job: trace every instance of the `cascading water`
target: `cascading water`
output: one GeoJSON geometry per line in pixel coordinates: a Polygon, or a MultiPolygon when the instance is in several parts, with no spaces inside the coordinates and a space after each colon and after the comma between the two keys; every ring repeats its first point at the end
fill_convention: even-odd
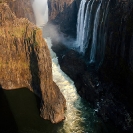
{"type": "Polygon", "coordinates": [[[92,15],[92,11],[93,7],[92,9],[94,2],[95,1],[89,1],[87,5],[86,13],[85,14],[84,26],[83,30],[84,29],[83,39],[81,40],[83,40],[81,45],[81,49],[84,49],[82,51],[84,55],[86,49],[88,45],[88,41],[90,37],[90,28],[91,30],[90,26],[91,28],[90,24],[91,26],[92,15]]]}
{"type": "Polygon", "coordinates": [[[109,8],[110,0],[108,0],[106,4],[106,8],[103,12],[103,13],[102,17],[103,15],[102,20],[100,25],[99,36],[99,44],[101,47],[99,49],[101,53],[100,52],[101,58],[101,59],[99,63],[99,67],[102,63],[104,58],[104,54],[106,41],[106,36],[107,32],[106,34],[107,26],[106,25],[108,13],[109,12],[109,8]]]}
{"type": "Polygon", "coordinates": [[[104,54],[104,50],[106,41],[106,27],[105,27],[107,19],[107,15],[109,10],[109,6],[110,0],[104,0],[106,1],[100,0],[90,0],[88,1],[82,0],[80,6],[78,14],[77,25],[77,37],[75,46],[79,52],[83,54],[84,55],[86,54],[86,50],[89,52],[89,56],[88,58],[90,63],[93,63],[98,62],[100,65],[100,63],[103,59],[104,54]],[[103,8],[102,10],[102,5],[104,5],[103,8]],[[89,47],[89,50],[87,50],[88,49],[89,47]],[[100,52],[101,50],[101,54],[100,52]]]}
{"type": "Polygon", "coordinates": [[[34,0],[33,5],[32,5],[35,16],[36,21],[36,25],[41,28],[48,22],[48,11],[47,0],[34,0]]]}
{"type": "Polygon", "coordinates": [[[90,62],[95,62],[96,49],[97,43],[97,35],[98,31],[99,17],[100,13],[101,1],[97,9],[94,22],[93,35],[92,44],[90,56],[90,62]]]}
{"type": "Polygon", "coordinates": [[[77,25],[77,38],[76,42],[77,42],[78,51],[82,53],[83,54],[84,54],[87,47],[88,41],[88,37],[90,32],[89,29],[90,31],[91,18],[92,8],[94,3],[95,2],[90,0],[89,2],[88,2],[86,10],[85,9],[85,5],[86,1],[82,0],[80,6],[78,14],[77,25]]]}

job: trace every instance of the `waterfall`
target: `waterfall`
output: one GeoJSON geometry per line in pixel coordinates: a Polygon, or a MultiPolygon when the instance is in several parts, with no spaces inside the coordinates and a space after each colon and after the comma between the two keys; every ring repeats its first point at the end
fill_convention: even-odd
{"type": "MultiPolygon", "coordinates": [[[[89,3],[90,4],[91,4],[89,12],[87,16],[88,18],[88,22],[86,22],[84,27],[86,27],[84,31],[84,41],[82,45],[83,45],[84,49],[83,53],[85,54],[85,51],[88,46],[88,40],[89,40],[91,36],[91,32],[92,20],[92,14],[94,2],[94,0],[92,1],[90,0],[89,3]]],[[[88,12],[88,11],[89,10],[85,11],[88,12]]]]}
{"type": "Polygon", "coordinates": [[[109,10],[109,6],[110,0],[93,0],[85,1],[87,0],[82,0],[79,7],[77,23],[77,36],[75,46],[80,53],[82,53],[82,55],[85,55],[87,50],[88,54],[87,52],[89,63],[94,63],[96,62],[100,64],[102,61],[104,57],[104,52],[106,40],[106,28],[107,15],[109,10]],[[86,49],[88,49],[89,47],[89,50],[86,49]]]}
{"type": "Polygon", "coordinates": [[[93,39],[92,44],[90,56],[90,63],[95,62],[96,49],[97,43],[97,35],[98,31],[99,17],[100,13],[101,1],[97,9],[94,22],[93,34],[93,38],[92,41],[93,39]]]}
{"type": "MultiPolygon", "coordinates": [[[[78,32],[77,37],[78,46],[76,47],[82,47],[82,43],[83,39],[82,41],[83,35],[84,30],[83,32],[84,22],[84,13],[86,0],[82,0],[80,6],[78,14],[78,17],[77,24],[78,22],[77,27],[77,34],[78,32]]],[[[81,52],[82,52],[82,51],[81,50],[81,52]]]]}
{"type": "Polygon", "coordinates": [[[92,6],[94,2],[95,1],[91,2],[91,0],[87,3],[86,12],[85,9],[86,0],[82,0],[80,6],[78,14],[77,25],[77,41],[76,39],[78,49],[80,53],[81,52],[83,55],[85,52],[85,50],[87,46],[88,33],[85,31],[89,31],[90,23],[92,8],[92,6]],[[91,8],[90,10],[88,9],[91,8]]]}
{"type": "Polygon", "coordinates": [[[88,33],[87,35],[86,30],[88,30],[89,26],[88,25],[88,21],[90,21],[90,16],[89,18],[90,15],[88,10],[91,2],[90,0],[87,5],[86,12],[85,11],[85,16],[83,28],[83,34],[81,36],[80,51],[80,52],[85,53],[86,46],[87,40],[87,39],[88,33]]]}
{"type": "Polygon", "coordinates": [[[34,0],[33,5],[32,5],[35,17],[36,21],[36,25],[41,28],[48,22],[48,7],[47,0],[34,0]]]}

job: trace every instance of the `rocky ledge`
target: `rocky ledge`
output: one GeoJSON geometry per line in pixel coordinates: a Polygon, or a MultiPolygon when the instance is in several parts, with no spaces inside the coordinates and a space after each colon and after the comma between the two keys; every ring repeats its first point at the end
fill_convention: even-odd
{"type": "Polygon", "coordinates": [[[42,37],[42,33],[40,29],[39,29],[33,24],[26,19],[25,18],[21,18],[19,19],[13,14],[8,5],[2,2],[0,5],[0,59],[0,85],[1,85],[3,89],[7,89],[8,90],[21,88],[25,87],[28,88],[40,97],[42,101],[41,107],[40,112],[41,110],[41,116],[45,119],[49,120],[53,123],[57,123],[63,120],[64,118],[64,110],[66,106],[65,100],[59,89],[53,81],[52,76],[52,67],[50,55],[47,45],[45,41],[42,37]]]}

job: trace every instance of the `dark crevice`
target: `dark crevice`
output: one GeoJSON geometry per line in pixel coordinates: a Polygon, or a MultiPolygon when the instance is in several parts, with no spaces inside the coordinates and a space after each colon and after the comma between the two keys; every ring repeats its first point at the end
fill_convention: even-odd
{"type": "Polygon", "coordinates": [[[10,106],[7,99],[3,89],[2,89],[0,85],[0,133],[18,133],[18,128],[16,123],[12,112],[10,108],[10,106]]]}

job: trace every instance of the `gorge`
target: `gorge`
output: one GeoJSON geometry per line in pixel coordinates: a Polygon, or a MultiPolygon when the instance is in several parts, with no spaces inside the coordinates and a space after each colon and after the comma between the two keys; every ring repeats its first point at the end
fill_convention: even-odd
{"type": "MultiPolygon", "coordinates": [[[[14,6],[18,7],[19,3],[25,3],[23,0],[11,1],[6,0],[8,5],[2,3],[0,8],[1,12],[1,40],[0,69],[1,67],[0,85],[5,89],[13,89],[27,87],[41,98],[41,116],[45,119],[51,120],[51,122],[56,123],[64,119],[64,110],[67,104],[67,109],[65,115],[66,119],[62,123],[55,125],[45,122],[41,122],[45,125],[43,129],[39,119],[34,119],[35,124],[38,128],[28,127],[24,126],[23,130],[17,130],[20,132],[39,133],[44,132],[53,133],[58,132],[63,133],[69,133],[73,132],[78,133],[86,132],[91,133],[132,133],[133,129],[133,106],[132,96],[133,92],[132,52],[133,18],[133,0],[65,0],[67,1],[59,0],[31,0],[35,16],[34,20],[32,9],[26,6],[31,6],[29,0],[25,5],[21,5],[25,7],[24,12],[23,10],[14,6]],[[50,29],[46,30],[49,24],[59,31],[53,34],[57,36],[51,36],[51,40],[49,37],[52,33],[48,33],[45,37],[45,32],[50,32],[50,29]],[[27,20],[20,17],[25,17],[34,23],[39,27],[43,29],[44,35],[46,42],[43,40],[41,30],[27,20]],[[50,53],[52,57],[52,63],[50,57],[50,53]],[[11,41],[13,45],[9,45],[11,41]],[[46,24],[48,20],[49,15],[49,22],[46,24]],[[11,13],[14,11],[15,15],[11,13]],[[33,15],[26,15],[30,13],[33,15]],[[49,54],[48,46],[50,50],[49,54]],[[66,73],[65,75],[62,71],[66,73]]],[[[31,97],[28,93],[23,94],[31,97]]],[[[6,95],[11,92],[5,92],[6,95]]]]}
{"type": "Polygon", "coordinates": [[[71,51],[61,45],[62,42],[57,42],[53,41],[53,46],[52,48],[56,53],[59,59],[59,63],[63,71],[73,80],[78,92],[80,96],[84,98],[91,103],[94,108],[98,108],[97,114],[106,122],[111,121],[124,132],[132,132],[132,113],[133,109],[132,108],[133,103],[132,101],[133,87],[132,56],[132,36],[133,32],[132,27],[133,18],[132,17],[133,1],[131,0],[120,1],[114,0],[104,0],[106,1],[98,0],[87,1],[83,0],[79,1],[79,0],[68,1],[65,3],[61,2],[59,3],[53,0],[48,2],[49,4],[50,17],[50,21],[59,27],[62,32],[69,36],[74,37],[79,42],[73,42],[73,46],[70,46],[69,41],[66,46],[73,49],[71,51]],[[50,9],[53,7],[53,1],[57,8],[50,9]],[[88,18],[88,23],[85,22],[88,18]],[[56,47],[58,43],[60,46],[56,47]],[[91,15],[85,16],[90,13],[91,15]],[[76,28],[76,22],[77,24],[77,31],[76,28]],[[76,36],[76,31],[77,33],[77,39],[76,36]],[[77,18],[77,21],[74,20],[77,18]],[[88,26],[91,25],[91,27],[88,26]]]}

